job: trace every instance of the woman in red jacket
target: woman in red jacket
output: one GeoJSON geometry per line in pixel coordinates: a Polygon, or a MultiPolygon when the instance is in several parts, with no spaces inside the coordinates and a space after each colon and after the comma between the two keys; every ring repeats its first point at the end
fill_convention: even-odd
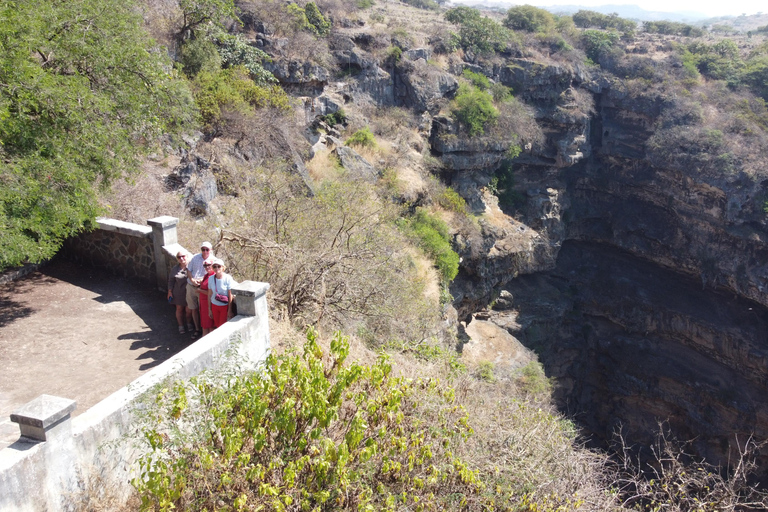
{"type": "Polygon", "coordinates": [[[212,268],[213,258],[209,258],[203,261],[203,264],[206,274],[202,279],[199,290],[200,302],[200,306],[199,310],[201,313],[200,318],[202,331],[202,335],[204,336],[212,331],[214,327],[213,321],[207,313],[209,308],[208,287],[208,278],[214,274],[214,272],[212,268]]]}

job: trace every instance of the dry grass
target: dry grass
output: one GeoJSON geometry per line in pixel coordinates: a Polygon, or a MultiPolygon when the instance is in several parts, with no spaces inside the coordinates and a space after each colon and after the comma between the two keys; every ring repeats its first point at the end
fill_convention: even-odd
{"type": "Polygon", "coordinates": [[[180,158],[176,155],[170,155],[165,157],[159,157],[155,160],[146,160],[138,173],[123,180],[116,181],[109,192],[102,197],[102,204],[106,207],[105,216],[144,225],[147,219],[163,215],[180,216],[184,214],[179,196],[175,193],[168,193],[164,181],[165,176],[171,173],[174,167],[178,165],[180,158]]]}
{"type": "Polygon", "coordinates": [[[329,150],[324,150],[316,153],[312,159],[306,163],[306,167],[313,180],[317,183],[321,183],[325,181],[334,181],[339,179],[343,175],[344,170],[336,156],[329,150]]]}

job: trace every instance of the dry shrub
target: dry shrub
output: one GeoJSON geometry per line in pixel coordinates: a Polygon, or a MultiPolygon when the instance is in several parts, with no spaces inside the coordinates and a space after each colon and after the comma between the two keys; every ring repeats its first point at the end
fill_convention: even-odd
{"type": "Polygon", "coordinates": [[[535,121],[533,109],[516,99],[513,98],[498,105],[499,115],[497,122],[489,128],[489,135],[501,138],[516,134],[522,144],[532,144],[535,146],[544,143],[544,136],[540,127],[535,121]]]}
{"type": "Polygon", "coordinates": [[[103,197],[101,201],[105,208],[104,215],[124,221],[144,225],[146,220],[163,215],[180,216],[184,215],[183,207],[177,194],[167,194],[164,179],[179,162],[178,156],[170,155],[157,161],[149,160],[145,161],[142,169],[139,174],[113,183],[109,192],[103,197]]]}
{"type": "MultiPolygon", "coordinates": [[[[330,63],[331,59],[328,49],[328,44],[325,38],[319,37],[301,29],[294,18],[288,14],[287,7],[288,3],[277,0],[256,0],[258,1],[240,2],[239,6],[251,23],[257,20],[263,23],[276,37],[285,38],[279,47],[273,47],[270,52],[276,52],[279,56],[292,60],[308,61],[320,65],[326,65],[330,63]]],[[[319,4],[322,13],[327,16],[327,11],[319,4]]],[[[302,8],[307,2],[300,2],[299,4],[302,8]]]]}
{"type": "Polygon", "coordinates": [[[588,450],[576,442],[576,427],[544,402],[530,400],[515,382],[482,383],[464,376],[455,385],[457,397],[469,414],[474,433],[460,453],[484,474],[491,475],[486,483],[489,487],[498,486],[503,493],[508,494],[511,503],[523,510],[563,510],[604,511],[618,508],[615,498],[606,492],[610,480],[609,461],[605,455],[588,450]]]}
{"type": "Polygon", "coordinates": [[[373,186],[363,182],[326,182],[319,186],[315,196],[309,197],[297,192],[302,188],[296,177],[278,170],[244,170],[236,182],[243,183],[236,200],[243,208],[230,207],[229,226],[223,226],[216,254],[224,258],[235,278],[269,282],[274,305],[282,310],[297,325],[314,324],[353,327],[359,323],[383,340],[393,336],[414,339],[425,337],[436,321],[437,303],[426,299],[423,293],[427,283],[418,274],[405,248],[409,245],[394,224],[399,212],[395,206],[379,199],[373,191],[373,186]]]}
{"type": "Polygon", "coordinates": [[[407,109],[400,107],[378,107],[380,108],[371,109],[368,113],[371,119],[370,125],[375,135],[382,137],[390,137],[402,130],[416,128],[418,123],[412,112],[407,109]]]}
{"type": "Polygon", "coordinates": [[[737,455],[728,468],[716,467],[685,452],[688,443],[681,443],[672,436],[665,424],[660,423],[656,444],[651,447],[652,457],[648,463],[641,462],[630,455],[632,451],[618,435],[621,470],[615,483],[621,491],[624,506],[634,509],[681,511],[743,511],[768,509],[768,494],[750,482],[756,467],[755,456],[766,443],[757,444],[751,437],[741,444],[736,438],[737,455]]]}
{"type": "Polygon", "coordinates": [[[103,468],[91,467],[87,478],[80,475],[78,483],[79,490],[67,495],[67,510],[74,512],[127,512],[139,510],[141,505],[139,497],[133,488],[126,489],[124,485],[115,485],[106,478],[103,468]]]}

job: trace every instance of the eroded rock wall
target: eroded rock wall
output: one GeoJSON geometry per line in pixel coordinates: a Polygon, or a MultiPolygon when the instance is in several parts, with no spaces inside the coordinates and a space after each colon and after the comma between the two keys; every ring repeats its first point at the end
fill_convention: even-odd
{"type": "Polygon", "coordinates": [[[564,211],[548,230],[560,237],[555,268],[509,280],[501,288],[513,298],[498,305],[491,318],[539,353],[549,375],[558,379],[557,397],[564,411],[575,416],[596,441],[607,441],[620,428],[631,443],[649,446],[661,420],[682,440],[694,439],[695,450],[713,462],[727,464],[737,443],[753,435],[759,440],[768,440],[768,235],[762,203],[767,196],[768,173],[761,171],[723,173],[705,168],[684,167],[650,157],[647,143],[667,105],[659,98],[633,98],[620,91],[594,87],[596,109],[589,121],[589,155],[572,165],[550,165],[532,158],[514,168],[518,186],[528,199],[522,222],[541,227],[541,209],[534,200],[543,189],[556,190],[564,211]]]}

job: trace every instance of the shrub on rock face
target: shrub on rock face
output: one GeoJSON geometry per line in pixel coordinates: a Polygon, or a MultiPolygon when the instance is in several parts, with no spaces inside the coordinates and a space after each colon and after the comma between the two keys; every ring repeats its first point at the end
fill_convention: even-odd
{"type": "Polygon", "coordinates": [[[345,143],[345,145],[352,146],[357,146],[361,147],[372,148],[376,147],[376,143],[375,138],[373,134],[368,126],[358,130],[349,137],[345,143]]]}
{"type": "Polygon", "coordinates": [[[451,248],[447,225],[439,219],[431,215],[425,210],[420,208],[412,219],[410,226],[419,241],[419,245],[433,260],[445,283],[449,283],[458,275],[459,255],[451,248]]]}
{"type": "Polygon", "coordinates": [[[481,135],[485,130],[487,126],[497,121],[499,115],[498,111],[493,104],[493,97],[488,92],[482,91],[474,87],[463,84],[460,87],[457,95],[451,105],[451,113],[454,118],[465,126],[471,136],[481,135]]]}

